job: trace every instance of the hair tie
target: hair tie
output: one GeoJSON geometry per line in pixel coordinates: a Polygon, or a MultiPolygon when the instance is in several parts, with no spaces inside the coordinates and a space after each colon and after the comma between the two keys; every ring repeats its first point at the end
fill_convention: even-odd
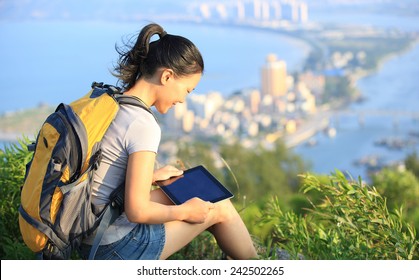
{"type": "Polygon", "coordinates": [[[167,33],[166,31],[162,31],[160,35],[160,39],[161,39],[168,34],[167,33]]]}

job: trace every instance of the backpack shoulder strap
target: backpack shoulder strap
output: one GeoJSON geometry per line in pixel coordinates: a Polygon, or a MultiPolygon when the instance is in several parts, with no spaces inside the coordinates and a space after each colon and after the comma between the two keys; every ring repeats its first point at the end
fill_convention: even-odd
{"type": "Polygon", "coordinates": [[[108,94],[112,96],[120,105],[124,105],[124,104],[136,106],[141,108],[149,112],[155,118],[156,122],[158,120],[150,108],[139,98],[135,96],[128,95],[124,95],[122,92],[121,88],[116,86],[105,84],[103,82],[99,83],[97,82],[93,82],[91,86],[94,91],[93,90],[92,96],[100,95],[106,92],[108,94]]]}
{"type": "Polygon", "coordinates": [[[157,122],[157,118],[156,117],[150,108],[139,98],[135,96],[129,95],[117,94],[119,95],[115,95],[115,97],[119,104],[122,105],[126,104],[136,106],[141,108],[149,112],[155,119],[157,122]]]}
{"type": "Polygon", "coordinates": [[[95,256],[103,236],[106,230],[120,215],[120,209],[111,203],[105,209],[98,227],[96,233],[89,255],[88,259],[93,260],[95,256]]]}
{"type": "Polygon", "coordinates": [[[103,236],[107,228],[122,214],[124,202],[125,180],[121,185],[112,192],[110,196],[110,201],[103,211],[101,215],[101,219],[97,228],[95,236],[89,255],[88,259],[93,260],[97,251],[103,236]]]}

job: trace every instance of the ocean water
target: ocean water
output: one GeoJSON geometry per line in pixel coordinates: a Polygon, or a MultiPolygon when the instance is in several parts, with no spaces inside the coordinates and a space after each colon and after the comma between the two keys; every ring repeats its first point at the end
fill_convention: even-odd
{"type": "MultiPolygon", "coordinates": [[[[90,88],[91,81],[101,81],[113,84],[117,82],[110,72],[118,58],[114,44],[121,44],[135,34],[148,22],[130,23],[86,22],[0,22],[0,60],[1,66],[0,84],[2,88],[2,102],[0,102],[0,113],[36,106],[41,103],[56,104],[63,101],[69,102],[86,93],[90,88]]],[[[310,50],[304,42],[278,34],[238,28],[214,27],[201,25],[162,23],[168,33],[185,36],[195,43],[202,52],[205,63],[204,75],[195,91],[199,94],[204,94],[210,91],[218,91],[227,96],[237,90],[248,87],[258,87],[260,70],[268,54],[274,53],[287,63],[289,71],[299,70],[310,50]]]]}
{"type": "MultiPolygon", "coordinates": [[[[27,108],[32,108],[41,104],[57,105],[61,102],[69,102],[85,94],[90,88],[91,81],[101,81],[112,84],[116,84],[116,79],[110,73],[118,58],[115,45],[120,45],[138,33],[139,29],[149,22],[127,23],[114,23],[93,21],[89,22],[14,22],[0,21],[0,58],[1,70],[0,80],[1,90],[0,114],[27,108]]],[[[258,31],[239,28],[216,27],[200,25],[161,23],[168,33],[185,36],[196,44],[204,57],[205,67],[204,75],[194,92],[199,95],[214,91],[218,91],[227,96],[240,89],[259,86],[259,72],[268,54],[273,53],[286,62],[289,71],[296,71],[300,69],[309,51],[309,47],[302,41],[267,31],[258,31]]],[[[2,141],[0,145],[2,149],[7,142],[2,141]]]]}

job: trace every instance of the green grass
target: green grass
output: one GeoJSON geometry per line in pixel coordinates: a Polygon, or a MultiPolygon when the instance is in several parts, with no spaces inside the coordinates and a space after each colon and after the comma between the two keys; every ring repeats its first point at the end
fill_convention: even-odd
{"type": "MultiPolygon", "coordinates": [[[[273,253],[280,249],[292,259],[326,259],[330,260],[347,259],[353,260],[366,259],[378,259],[401,260],[419,259],[419,243],[414,224],[403,213],[403,207],[389,208],[387,198],[378,192],[379,186],[369,186],[360,179],[354,180],[347,179],[339,170],[329,176],[318,176],[308,173],[300,176],[301,184],[299,191],[284,196],[280,193],[270,192],[264,199],[250,202],[236,201],[236,205],[252,235],[261,259],[277,258],[273,253]]],[[[18,209],[20,202],[20,188],[23,183],[26,163],[30,160],[31,154],[25,147],[29,140],[25,139],[16,144],[10,145],[0,152],[0,259],[34,259],[34,254],[23,244],[18,225],[18,209]]],[[[211,234],[205,232],[169,259],[185,260],[222,259],[222,254],[211,234]]],[[[412,201],[410,207],[417,208],[419,202],[412,201]]],[[[263,190],[263,185],[258,185],[259,190],[263,190]]]]}

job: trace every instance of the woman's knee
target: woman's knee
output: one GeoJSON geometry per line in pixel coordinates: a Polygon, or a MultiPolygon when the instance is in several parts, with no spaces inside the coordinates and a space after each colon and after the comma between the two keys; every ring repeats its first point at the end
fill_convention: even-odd
{"type": "Polygon", "coordinates": [[[230,200],[225,200],[218,202],[214,205],[216,205],[215,209],[217,213],[216,212],[216,216],[217,220],[216,223],[220,223],[227,222],[231,220],[235,219],[239,216],[237,211],[234,206],[230,200]]]}

